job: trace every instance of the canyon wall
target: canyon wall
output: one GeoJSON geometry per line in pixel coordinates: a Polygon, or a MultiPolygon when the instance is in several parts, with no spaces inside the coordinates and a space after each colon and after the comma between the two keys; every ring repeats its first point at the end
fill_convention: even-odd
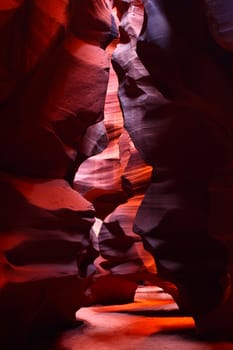
{"type": "Polygon", "coordinates": [[[1,40],[0,63],[0,109],[1,117],[0,140],[0,162],[1,166],[0,181],[1,192],[0,231],[1,260],[0,273],[0,338],[2,347],[22,343],[29,334],[35,335],[76,324],[75,313],[79,307],[95,303],[115,303],[132,301],[138,284],[151,282],[156,271],[153,259],[149,253],[144,250],[140,236],[132,231],[134,217],[150,180],[151,168],[143,162],[125,129],[117,94],[118,82],[112,68],[109,81],[110,60],[116,41],[105,51],[113,39],[118,37],[117,19],[113,17],[110,2],[104,0],[92,1],[23,0],[19,1],[2,1],[0,7],[0,34],[1,40]]]}
{"type": "Polygon", "coordinates": [[[228,272],[232,273],[232,231],[233,227],[231,218],[233,194],[232,190],[233,180],[233,144],[232,133],[233,129],[232,112],[233,108],[232,57],[232,7],[227,0],[222,4],[213,1],[180,1],[175,3],[169,1],[146,0],[142,1],[118,1],[119,4],[121,42],[113,54],[113,64],[119,79],[119,96],[124,117],[124,125],[143,160],[153,168],[151,181],[134,220],[134,231],[142,237],[144,245],[155,258],[159,275],[177,286],[180,294],[179,305],[193,314],[201,313],[217,304],[222,297],[226,283],[228,272]]]}
{"type": "Polygon", "coordinates": [[[138,284],[156,283],[164,285],[157,275],[157,270],[162,278],[176,284],[188,308],[194,310],[212,306],[221,293],[220,279],[229,270],[233,273],[231,257],[226,261],[226,250],[232,251],[232,163],[232,117],[233,103],[231,26],[224,26],[231,21],[230,11],[225,23],[218,14],[222,12],[209,1],[180,1],[176,4],[169,1],[142,0],[2,0],[0,6],[0,110],[1,116],[0,139],[0,248],[0,338],[2,347],[20,342],[28,335],[75,324],[75,312],[79,307],[95,303],[115,303],[132,301],[138,284]],[[216,23],[223,29],[216,33],[216,23]]]}
{"type": "Polygon", "coordinates": [[[105,46],[118,34],[110,9],[105,1],[34,0],[30,1],[3,1],[0,5],[0,35],[1,39],[0,64],[0,109],[1,117],[0,140],[0,162],[1,166],[0,183],[1,188],[0,237],[1,254],[0,279],[0,330],[1,347],[5,347],[4,340],[10,347],[11,341],[20,344],[20,340],[29,332],[40,332],[73,324],[75,320],[75,311],[84,304],[86,284],[95,270],[93,262],[98,254],[91,241],[90,230],[96,218],[93,205],[72,188],[73,176],[83,160],[103,150],[107,145],[106,133],[103,123],[105,98],[109,73],[109,58],[105,51],[105,46]]]}

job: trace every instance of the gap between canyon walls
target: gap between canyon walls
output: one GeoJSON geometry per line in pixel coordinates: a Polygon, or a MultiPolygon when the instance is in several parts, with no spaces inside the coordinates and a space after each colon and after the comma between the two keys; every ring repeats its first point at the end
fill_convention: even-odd
{"type": "MultiPolygon", "coordinates": [[[[123,117],[118,96],[119,81],[111,63],[110,67],[109,78],[104,111],[104,123],[108,139],[108,145],[104,150],[96,155],[89,158],[81,164],[74,178],[74,188],[95,206],[96,214],[96,223],[93,225],[92,236],[95,246],[99,251],[100,255],[95,261],[95,265],[97,269],[96,277],[110,275],[119,276],[125,279],[133,280],[137,283],[154,283],[156,270],[152,256],[144,248],[140,237],[133,232],[133,223],[138,209],[144,196],[145,191],[150,181],[151,173],[151,167],[145,164],[135,147],[128,133],[124,127],[123,117]]],[[[112,56],[120,42],[119,38],[113,41],[106,49],[110,62],[112,56]]],[[[120,285],[118,280],[118,287],[120,290],[120,285]]],[[[113,301],[117,302],[117,298],[113,301]]]]}
{"type": "MultiPolygon", "coordinates": [[[[140,0],[115,0],[120,23],[120,39],[112,54],[115,41],[104,51],[115,35],[111,13],[104,0],[6,0],[0,2],[0,111],[1,115],[0,146],[0,348],[5,349],[10,345],[20,349],[30,334],[37,335],[74,325],[76,312],[79,308],[93,304],[121,303],[132,301],[138,284],[158,284],[155,265],[151,255],[143,249],[142,240],[153,255],[162,276],[181,285],[191,282],[191,296],[198,295],[206,303],[214,288],[209,289],[208,282],[212,280],[208,269],[216,254],[209,233],[232,232],[232,185],[231,181],[232,159],[232,140],[228,141],[226,130],[232,131],[232,60],[209,36],[207,20],[199,1],[180,1],[178,7],[174,1],[143,1],[148,20],[139,36],[145,11],[140,0]],[[210,191],[207,183],[212,172],[217,176],[210,191]],[[109,53],[119,80],[111,68],[109,80],[109,53]],[[207,298],[202,298],[203,290],[198,287],[206,285],[207,298]],[[179,283],[176,276],[188,276],[179,283]],[[204,238],[205,246],[199,244],[204,238]],[[121,107],[118,102],[117,87],[121,107]]],[[[219,256],[219,271],[223,271],[221,265],[225,260],[219,256]]]]}

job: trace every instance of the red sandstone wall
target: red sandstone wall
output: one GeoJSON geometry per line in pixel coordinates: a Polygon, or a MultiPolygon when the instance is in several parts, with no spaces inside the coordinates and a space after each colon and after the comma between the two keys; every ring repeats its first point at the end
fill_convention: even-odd
{"type": "Polygon", "coordinates": [[[101,123],[104,116],[104,105],[109,72],[109,59],[104,49],[116,34],[110,10],[104,0],[90,1],[48,0],[12,1],[0,2],[0,109],[1,117],[0,140],[0,162],[1,166],[0,183],[1,190],[0,207],[0,261],[0,310],[1,348],[5,346],[3,341],[19,342],[28,331],[37,332],[49,328],[64,326],[75,321],[75,312],[84,302],[84,292],[87,276],[94,272],[93,261],[97,254],[90,241],[90,230],[94,221],[94,207],[70,186],[75,172],[84,159],[102,150],[106,145],[106,133],[101,123]],[[14,328],[15,336],[10,336],[14,328]]]}

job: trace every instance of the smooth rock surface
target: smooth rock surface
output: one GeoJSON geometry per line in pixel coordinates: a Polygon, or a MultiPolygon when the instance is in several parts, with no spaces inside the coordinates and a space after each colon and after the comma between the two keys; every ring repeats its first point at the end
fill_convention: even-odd
{"type": "Polygon", "coordinates": [[[161,350],[233,350],[233,344],[225,342],[210,342],[198,340],[195,334],[193,319],[180,313],[172,299],[158,287],[143,287],[138,289],[135,295],[135,302],[126,305],[98,306],[82,308],[76,313],[76,317],[84,321],[84,325],[78,328],[64,332],[50,343],[43,342],[34,346],[29,350],[74,350],[78,349],[87,350],[148,350],[152,349],[161,350]]]}

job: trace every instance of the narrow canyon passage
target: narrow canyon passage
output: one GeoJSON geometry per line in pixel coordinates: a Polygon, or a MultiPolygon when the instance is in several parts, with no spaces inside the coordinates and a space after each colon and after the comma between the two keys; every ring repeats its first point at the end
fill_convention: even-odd
{"type": "MultiPolygon", "coordinates": [[[[227,342],[210,342],[201,340],[196,337],[193,319],[179,311],[171,296],[165,293],[162,288],[156,286],[156,279],[151,278],[150,285],[137,287],[133,303],[121,305],[96,306],[84,307],[77,311],[76,316],[78,320],[82,320],[84,324],[79,328],[62,333],[48,348],[54,350],[75,350],[79,348],[83,350],[147,350],[151,349],[162,350],[172,350],[176,348],[180,350],[232,350],[232,344],[227,342]]],[[[101,219],[99,225],[106,219],[106,215],[111,215],[111,210],[117,208],[118,202],[113,194],[121,191],[122,162],[119,152],[119,136],[122,137],[123,127],[122,114],[117,96],[118,84],[115,72],[111,66],[105,106],[105,121],[110,138],[109,146],[101,153],[89,159],[82,164],[75,178],[75,186],[94,203],[96,203],[97,215],[101,219]],[[102,205],[98,203],[98,195],[102,196],[104,192],[106,196],[102,205]],[[109,168],[106,177],[100,176],[103,169],[109,168]],[[110,187],[106,190],[106,179],[112,179],[107,183],[110,187]],[[97,191],[88,193],[89,188],[97,191]],[[110,165],[104,164],[110,159],[110,165]],[[109,212],[104,210],[105,204],[109,212]],[[109,194],[110,202],[109,204],[107,194],[109,194]]],[[[132,230],[133,221],[142,196],[137,200],[133,210],[120,203],[125,218],[128,222],[128,230],[123,227],[126,234],[132,230]]],[[[150,255],[144,251],[144,263],[151,272],[155,273],[156,269],[150,255]]],[[[128,135],[123,145],[128,153],[132,150],[136,151],[133,145],[127,147],[128,135]]],[[[145,163],[140,163],[141,174],[145,166],[149,175],[151,167],[146,167],[145,163]]],[[[110,56],[115,48],[117,40],[107,50],[110,56]]],[[[125,264],[115,271],[124,275],[125,264]]],[[[130,202],[136,198],[123,197],[122,201],[130,202]]],[[[96,262],[97,266],[104,260],[99,257],[96,262]]],[[[116,256],[122,248],[116,247],[116,256]]],[[[122,254],[118,262],[122,264],[122,254]]],[[[35,350],[41,350],[40,344],[35,350]]],[[[117,286],[119,294],[121,286],[117,286]]],[[[96,231],[99,233],[100,225],[96,231]]],[[[141,246],[141,257],[143,251],[141,246]]],[[[134,168],[134,175],[137,175],[134,168]]],[[[110,245],[113,250],[114,245],[110,245]]],[[[100,267],[100,272],[104,271],[100,267]]],[[[130,269],[132,268],[129,262],[130,269]]]]}
{"type": "MultiPolygon", "coordinates": [[[[156,269],[153,258],[143,247],[140,237],[133,232],[133,224],[136,214],[144,195],[145,190],[150,180],[151,172],[151,167],[144,163],[124,127],[123,117],[118,98],[118,80],[115,72],[111,64],[104,111],[104,124],[106,129],[108,140],[108,145],[102,152],[84,161],[78,170],[74,179],[74,188],[95,206],[96,223],[93,227],[93,234],[97,235],[95,239],[98,243],[100,255],[95,261],[95,265],[100,275],[110,274],[129,277],[137,282],[141,283],[156,280],[154,276],[156,269]],[[119,229],[122,231],[119,236],[119,229]],[[125,246],[127,244],[127,251],[125,246]]],[[[117,38],[106,50],[110,60],[119,42],[117,38]]]]}
{"type": "Polygon", "coordinates": [[[195,335],[194,320],[203,333],[223,331],[223,339],[232,334],[233,293],[231,288],[233,271],[233,222],[232,218],[233,198],[233,127],[232,118],[233,102],[232,57],[232,7],[229,0],[218,1],[196,0],[173,2],[165,0],[13,0],[0,2],[0,224],[0,349],[50,350],[103,349],[137,350],[158,349],[205,350],[232,349],[232,343],[202,341],[195,335]],[[173,295],[183,313],[179,311],[169,293],[173,295]],[[44,336],[52,336],[57,334],[51,344],[44,336]]]}

